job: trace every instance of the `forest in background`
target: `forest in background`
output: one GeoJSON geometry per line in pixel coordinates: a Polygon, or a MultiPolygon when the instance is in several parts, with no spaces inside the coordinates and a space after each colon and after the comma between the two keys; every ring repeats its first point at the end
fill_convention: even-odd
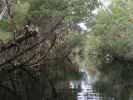
{"type": "MultiPolygon", "coordinates": [[[[70,80],[78,80],[81,76],[79,70],[80,68],[85,67],[92,76],[97,76],[98,78],[94,86],[101,88],[101,92],[112,96],[116,95],[119,97],[115,100],[129,100],[128,96],[123,97],[123,95],[132,95],[133,92],[131,92],[132,88],[133,66],[132,68],[133,63],[132,58],[133,60],[133,34],[133,6],[132,8],[133,0],[110,0],[110,5],[106,8],[100,0],[32,0],[0,0],[0,9],[1,13],[0,20],[0,89],[0,97],[4,100],[18,100],[18,98],[24,100],[59,100],[58,96],[63,95],[57,93],[56,84],[63,81],[70,80]],[[80,26],[81,22],[83,25],[84,23],[87,30],[83,30],[80,26]],[[116,91],[111,93],[110,90],[116,91]],[[93,12],[97,9],[97,13],[93,12]],[[128,91],[126,93],[122,91],[128,91]]],[[[67,100],[70,98],[65,98],[62,100],[67,100]]]]}
{"type": "Polygon", "coordinates": [[[58,96],[56,88],[56,84],[62,81],[74,79],[79,79],[80,75],[79,74],[78,65],[72,60],[74,56],[72,52],[75,47],[80,44],[80,42],[82,35],[80,34],[82,30],[77,24],[81,22],[87,22],[89,20],[92,10],[98,6],[98,0],[70,0],[68,3],[68,0],[0,0],[1,5],[0,36],[1,41],[0,54],[0,89],[1,87],[0,93],[0,97],[4,100],[19,100],[17,99],[26,100],[58,100],[58,96]]]}

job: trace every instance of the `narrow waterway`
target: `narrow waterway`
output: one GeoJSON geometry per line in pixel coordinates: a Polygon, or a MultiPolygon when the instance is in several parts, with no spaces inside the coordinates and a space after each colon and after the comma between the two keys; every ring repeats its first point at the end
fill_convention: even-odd
{"type": "Polygon", "coordinates": [[[120,87],[121,88],[117,87],[119,89],[113,88],[117,86],[107,86],[107,85],[102,83],[102,85],[98,87],[95,87],[97,78],[92,76],[89,74],[88,74],[87,70],[83,69],[80,69],[80,73],[82,77],[80,80],[75,80],[63,83],[61,86],[61,84],[58,86],[63,88],[58,91],[59,96],[58,100],[133,100],[132,91],[132,87],[128,87],[124,88],[120,87]]]}
{"type": "Polygon", "coordinates": [[[95,92],[95,90],[93,88],[93,84],[95,80],[95,79],[91,77],[85,69],[81,69],[80,72],[82,75],[82,79],[78,81],[70,81],[70,88],[76,90],[74,89],[79,90],[77,93],[77,100],[100,100],[104,97],[100,96],[100,93],[95,92]]]}
{"type": "Polygon", "coordinates": [[[77,100],[101,100],[101,98],[100,94],[95,92],[93,88],[93,84],[95,80],[95,79],[91,77],[85,69],[81,69],[80,72],[82,75],[82,79],[78,81],[71,81],[70,84],[70,88],[72,89],[81,90],[77,92],[77,100]]]}

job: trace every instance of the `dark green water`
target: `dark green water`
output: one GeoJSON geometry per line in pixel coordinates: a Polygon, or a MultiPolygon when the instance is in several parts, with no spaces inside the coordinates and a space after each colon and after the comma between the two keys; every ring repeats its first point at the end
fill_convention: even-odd
{"type": "Polygon", "coordinates": [[[95,81],[95,79],[91,77],[90,76],[87,72],[87,71],[82,69],[80,72],[82,76],[82,78],[80,80],[76,81],[71,81],[62,83],[58,85],[57,91],[58,95],[57,100],[133,100],[133,90],[132,92],[133,88],[132,85],[130,85],[124,86],[120,84],[116,84],[116,86],[112,86],[107,84],[106,82],[95,81]]]}

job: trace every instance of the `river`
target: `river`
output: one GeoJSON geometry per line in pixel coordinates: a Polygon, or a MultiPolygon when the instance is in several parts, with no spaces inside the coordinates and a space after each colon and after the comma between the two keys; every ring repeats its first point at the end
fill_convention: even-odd
{"type": "Polygon", "coordinates": [[[96,93],[93,89],[93,85],[94,79],[91,78],[88,73],[85,69],[81,69],[80,72],[82,75],[83,76],[81,80],[77,81],[70,81],[70,88],[73,89],[81,90],[77,92],[77,100],[100,100],[100,98],[101,98],[99,93],[96,93]]]}
{"type": "Polygon", "coordinates": [[[96,88],[95,86],[94,86],[97,79],[88,74],[88,73],[85,69],[81,69],[80,72],[80,73],[82,77],[80,80],[75,80],[67,82],[67,84],[69,88],[69,89],[65,90],[67,89],[61,90],[64,92],[62,92],[64,97],[62,98],[64,99],[57,99],[60,100],[133,100],[133,94],[132,90],[133,88],[129,86],[130,87],[120,88],[116,89],[119,91],[114,91],[113,86],[107,87],[106,88],[106,84],[104,84],[101,86],[96,88]],[[67,94],[69,95],[66,95],[67,94]]]}
{"type": "Polygon", "coordinates": [[[99,82],[98,85],[100,86],[96,88],[95,85],[98,80],[96,79],[98,78],[93,77],[89,74],[88,74],[87,70],[83,69],[80,69],[80,73],[82,77],[80,80],[78,80],[68,81],[64,83],[61,85],[58,86],[60,87],[64,87],[58,91],[59,98],[56,100],[133,100],[133,95],[132,93],[133,87],[123,87],[125,88],[121,87],[116,87],[119,89],[115,89],[113,88],[117,86],[108,86],[105,84],[99,82]]]}

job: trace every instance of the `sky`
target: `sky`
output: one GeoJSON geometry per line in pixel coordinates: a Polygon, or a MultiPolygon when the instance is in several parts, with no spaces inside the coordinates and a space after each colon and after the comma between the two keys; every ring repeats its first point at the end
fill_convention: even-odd
{"type": "Polygon", "coordinates": [[[111,1],[109,0],[100,0],[102,4],[106,7],[108,7],[111,3],[111,1]]]}
{"type": "MultiPolygon", "coordinates": [[[[100,1],[106,10],[107,8],[108,10],[108,7],[111,3],[111,1],[109,0],[100,0],[100,1]]],[[[99,8],[98,10],[98,8],[94,10],[93,13],[93,14],[97,15],[98,13],[99,8]]]]}

